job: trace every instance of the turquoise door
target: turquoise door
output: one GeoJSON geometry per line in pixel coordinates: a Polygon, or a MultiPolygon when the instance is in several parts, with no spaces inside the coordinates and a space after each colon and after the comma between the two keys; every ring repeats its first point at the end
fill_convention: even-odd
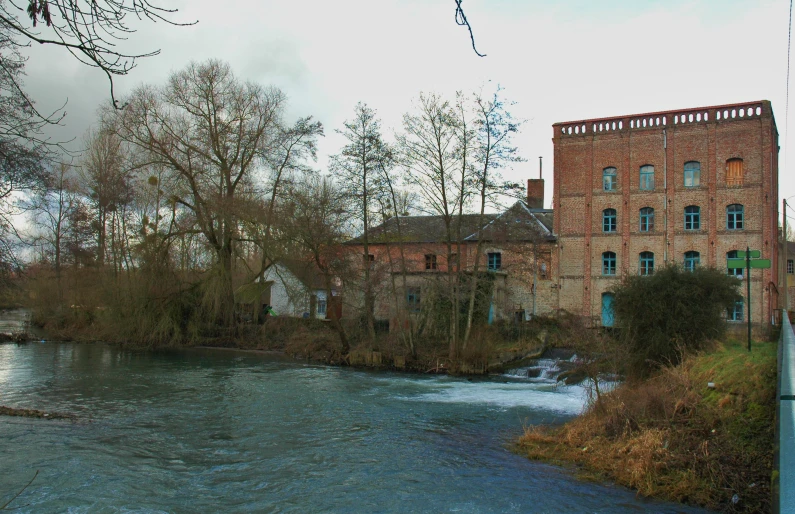
{"type": "Polygon", "coordinates": [[[602,326],[607,327],[612,327],[614,324],[614,320],[613,305],[614,295],[611,293],[602,293],[602,326]]]}

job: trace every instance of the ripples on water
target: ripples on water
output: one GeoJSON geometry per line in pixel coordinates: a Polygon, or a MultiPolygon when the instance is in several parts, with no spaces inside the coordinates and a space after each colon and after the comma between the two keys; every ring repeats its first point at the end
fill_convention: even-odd
{"type": "Polygon", "coordinates": [[[135,354],[102,345],[32,343],[24,346],[0,345],[0,404],[78,414],[79,422],[0,417],[0,506],[39,469],[39,477],[11,506],[22,512],[495,512],[699,512],[679,506],[642,501],[623,488],[576,481],[566,470],[530,461],[509,451],[505,446],[521,434],[522,425],[563,422],[583,409],[583,389],[507,379],[479,380],[373,372],[299,364],[279,357],[200,350],[166,354],[135,354]]]}

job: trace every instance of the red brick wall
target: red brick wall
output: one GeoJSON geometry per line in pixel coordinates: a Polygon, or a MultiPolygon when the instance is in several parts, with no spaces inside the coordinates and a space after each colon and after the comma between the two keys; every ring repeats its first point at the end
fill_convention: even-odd
{"type": "Polygon", "coordinates": [[[640,252],[650,251],[655,253],[655,266],[661,266],[665,261],[682,263],[686,251],[699,251],[702,265],[725,267],[726,252],[748,246],[762,251],[763,257],[772,259],[773,269],[752,272],[752,315],[755,321],[769,321],[778,301],[776,295],[778,257],[776,253],[778,207],[777,133],[770,102],[749,103],[555,124],[553,139],[555,149],[554,178],[555,233],[559,237],[560,307],[598,319],[601,309],[601,295],[618,279],[601,276],[602,251],[616,252],[618,272],[638,273],[640,252]],[[733,202],[745,205],[744,230],[734,231],[726,229],[726,207],[733,202]],[[732,158],[743,158],[744,182],[742,186],[726,185],[726,161],[732,158]],[[684,187],[684,164],[688,161],[699,161],[701,166],[701,186],[684,187]],[[684,230],[684,207],[694,205],[701,207],[700,230],[684,230]],[[655,167],[655,187],[653,191],[639,190],[639,168],[648,164],[655,167]],[[651,206],[655,211],[655,226],[653,232],[639,232],[639,209],[651,206]],[[602,233],[602,211],[609,208],[617,210],[618,231],[614,234],[602,233]],[[617,168],[617,186],[614,191],[603,191],[602,170],[607,167],[617,168]]]}

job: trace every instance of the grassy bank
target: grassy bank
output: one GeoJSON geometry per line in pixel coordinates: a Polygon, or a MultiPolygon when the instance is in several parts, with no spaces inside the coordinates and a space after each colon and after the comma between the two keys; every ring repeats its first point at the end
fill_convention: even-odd
{"type": "Polygon", "coordinates": [[[688,357],[679,366],[666,368],[644,382],[623,384],[596,402],[581,416],[559,428],[535,427],[528,429],[518,445],[530,458],[577,465],[584,476],[610,480],[635,489],[642,495],[698,505],[726,512],[769,512],[771,508],[770,480],[772,474],[776,375],[776,342],[756,343],[750,355],[740,341],[729,341],[712,351],[688,357]]]}

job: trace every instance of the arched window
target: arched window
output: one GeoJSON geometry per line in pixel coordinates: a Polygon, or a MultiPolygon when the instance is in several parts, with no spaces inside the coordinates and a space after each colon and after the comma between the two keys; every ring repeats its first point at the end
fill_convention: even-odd
{"type": "Polygon", "coordinates": [[[640,167],[639,178],[639,189],[644,190],[654,190],[654,165],[645,165],[640,167]]]}
{"type": "Polygon", "coordinates": [[[700,163],[697,161],[689,161],[684,164],[684,187],[698,187],[700,184],[700,163]]]}
{"type": "Polygon", "coordinates": [[[642,232],[649,232],[654,230],[654,209],[649,207],[645,207],[640,209],[640,219],[639,230],[642,232]]]}
{"type": "Polygon", "coordinates": [[[603,212],[603,232],[616,232],[617,228],[617,213],[615,209],[605,209],[603,212]]]}
{"type": "MultiPolygon", "coordinates": [[[[727,268],[728,275],[735,276],[739,278],[743,277],[743,268],[727,268]]],[[[726,256],[727,260],[730,259],[734,259],[738,258],[738,250],[733,250],[728,252],[727,252],[726,256]]]]}
{"type": "Polygon", "coordinates": [[[602,274],[611,276],[616,275],[616,253],[608,251],[602,254],[602,274]]]}
{"type": "Polygon", "coordinates": [[[603,191],[612,191],[616,190],[617,184],[617,173],[615,167],[608,167],[603,169],[603,191]]]}
{"type": "Polygon", "coordinates": [[[739,158],[733,158],[726,161],[726,185],[742,185],[744,180],[743,160],[739,158]]]}
{"type": "Polygon", "coordinates": [[[693,271],[700,263],[700,253],[696,251],[689,251],[684,254],[684,267],[686,270],[693,271]]]}
{"type": "Polygon", "coordinates": [[[684,226],[685,230],[700,230],[700,207],[696,206],[687,206],[684,210],[684,226]]]}
{"type": "Polygon", "coordinates": [[[654,270],[654,253],[650,252],[641,252],[639,257],[640,259],[640,275],[649,275],[653,274],[654,270]]]}
{"type": "Polygon", "coordinates": [[[744,226],[744,206],[740,204],[732,204],[727,206],[726,213],[727,213],[726,226],[728,230],[742,230],[744,226]]]}

